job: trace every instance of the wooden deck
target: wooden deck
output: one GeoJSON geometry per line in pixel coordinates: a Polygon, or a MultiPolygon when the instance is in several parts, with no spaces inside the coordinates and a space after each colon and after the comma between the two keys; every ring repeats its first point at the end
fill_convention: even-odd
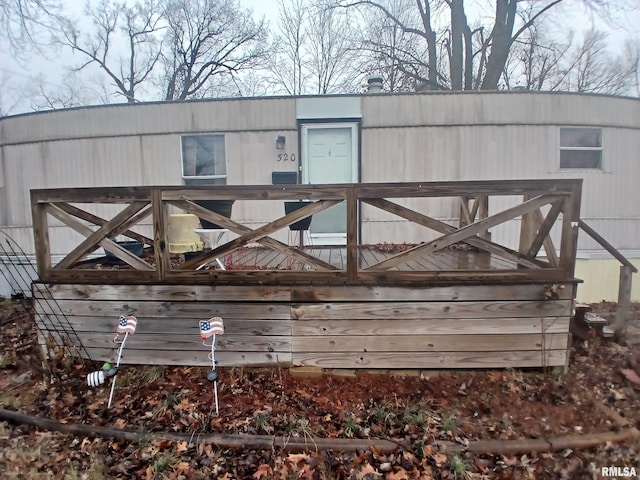
{"type": "MultiPolygon", "coordinates": [[[[392,271],[439,271],[462,270],[508,270],[517,268],[517,262],[500,257],[487,252],[474,251],[469,249],[456,249],[445,251],[441,251],[424,258],[417,258],[400,265],[392,267],[392,271]]],[[[298,260],[291,260],[286,255],[261,247],[239,249],[224,256],[221,260],[226,269],[231,269],[303,270],[306,264],[298,260]]],[[[363,269],[371,267],[391,257],[400,250],[412,247],[406,245],[366,246],[359,247],[358,256],[358,266],[363,269]]],[[[340,270],[346,269],[346,246],[306,246],[302,249],[306,254],[329,264],[340,270]]],[[[214,262],[207,264],[213,268],[217,268],[214,262]]]]}
{"type": "Polygon", "coordinates": [[[218,339],[216,357],[222,366],[304,365],[325,368],[416,368],[425,369],[566,366],[571,308],[571,289],[561,290],[559,298],[545,300],[545,285],[430,287],[413,289],[402,287],[237,287],[114,285],[40,285],[36,286],[38,322],[43,338],[53,334],[60,343],[65,335],[75,345],[83,345],[75,352],[95,360],[110,360],[114,354],[113,334],[118,316],[133,314],[138,318],[138,330],[128,341],[124,363],[207,365],[209,350],[200,343],[198,321],[220,315],[225,321],[225,334],[218,339]]]}
{"type": "Polygon", "coordinates": [[[136,315],[139,329],[128,341],[124,363],[208,365],[208,349],[199,341],[198,322],[218,315],[225,320],[225,335],[218,337],[216,358],[221,366],[309,366],[328,368],[404,369],[489,368],[567,366],[570,342],[569,325],[577,280],[573,277],[581,185],[579,180],[525,181],[271,187],[224,187],[213,190],[164,187],[32,191],[32,199],[40,281],[33,285],[41,343],[72,349],[73,353],[96,361],[113,360],[115,349],[112,339],[119,315],[136,315]],[[217,223],[236,235],[223,244],[185,261],[166,251],[168,205],[217,223]],[[272,237],[275,232],[340,201],[347,201],[347,241],[345,246],[291,246],[272,237]],[[254,228],[201,208],[193,201],[204,197],[240,200],[244,198],[313,199],[309,206],[254,228]],[[437,234],[415,244],[368,243],[360,238],[360,211],[364,203],[390,213],[437,234]],[[412,210],[388,198],[447,197],[458,203],[461,215],[456,225],[442,221],[429,212],[412,210]],[[62,261],[52,265],[49,241],[51,217],[84,236],[62,261]],[[491,241],[491,228],[515,219],[521,221],[518,250],[491,241]],[[140,259],[120,247],[111,239],[119,233],[146,243],[148,253],[140,259]],[[101,217],[80,205],[94,202],[126,205],[110,219],[101,217]],[[92,255],[99,247],[108,248],[126,265],[112,268],[92,255]],[[491,195],[521,197],[521,202],[493,211],[488,208],[491,195]],[[153,219],[153,236],[146,236],[133,227],[151,215],[153,219]],[[559,246],[555,246],[550,232],[558,229],[559,246]]]}

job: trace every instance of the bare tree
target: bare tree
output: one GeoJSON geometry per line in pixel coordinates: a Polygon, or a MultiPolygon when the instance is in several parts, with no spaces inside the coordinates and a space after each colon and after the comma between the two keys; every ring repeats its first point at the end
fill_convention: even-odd
{"type": "Polygon", "coordinates": [[[8,72],[4,71],[0,71],[0,118],[14,113],[17,108],[22,101],[24,97],[30,95],[30,92],[25,91],[25,86],[16,81],[15,77],[8,72]]]}
{"type": "Polygon", "coordinates": [[[640,41],[635,40],[628,40],[625,44],[625,54],[630,57],[635,59],[635,63],[634,67],[632,83],[635,90],[635,96],[640,97],[640,41]]]}
{"type": "Polygon", "coordinates": [[[117,94],[122,95],[129,103],[136,102],[136,90],[148,80],[159,59],[161,50],[161,42],[158,37],[163,27],[159,8],[156,0],[145,0],[128,7],[125,1],[102,0],[98,6],[93,6],[88,3],[85,7],[85,13],[91,19],[93,30],[90,34],[84,34],[79,30],[77,20],[70,18],[60,18],[60,31],[55,38],[59,44],[70,48],[84,57],[86,61],[73,69],[80,71],[91,65],[96,65],[110,78],[117,90],[117,94]]]}
{"type": "Polygon", "coordinates": [[[53,0],[1,0],[0,5],[0,36],[6,39],[16,53],[20,54],[32,46],[39,47],[42,43],[40,36],[43,30],[47,30],[50,26],[50,22],[59,12],[61,8],[59,1],[53,0]]]}
{"type": "MultiPolygon", "coordinates": [[[[385,90],[390,92],[411,91],[415,89],[415,77],[421,77],[426,78],[426,71],[421,60],[426,54],[426,50],[422,44],[414,41],[413,37],[402,29],[397,22],[384,15],[379,15],[377,11],[364,10],[361,23],[363,28],[359,34],[360,40],[359,50],[364,56],[363,72],[368,76],[382,75],[385,82],[385,90]],[[400,58],[411,59],[406,62],[399,62],[400,58]]],[[[396,18],[406,25],[410,22],[411,7],[405,0],[393,0],[389,2],[388,9],[396,18]]]]}
{"type": "Polygon", "coordinates": [[[354,87],[354,77],[353,62],[356,58],[357,53],[354,47],[353,32],[350,21],[344,11],[333,8],[333,0],[316,0],[311,7],[311,13],[309,17],[308,43],[309,59],[308,68],[313,79],[313,88],[316,93],[321,94],[344,92],[354,87]]]}
{"type": "MultiPolygon", "coordinates": [[[[519,88],[529,90],[552,90],[558,86],[563,76],[562,65],[574,41],[574,34],[573,30],[563,31],[561,26],[548,22],[534,23],[514,42],[502,76],[502,82],[507,89],[519,88]]],[[[523,23],[526,23],[531,14],[531,9],[527,8],[519,13],[523,23]]]]}
{"type": "Polygon", "coordinates": [[[279,16],[272,50],[274,55],[270,56],[268,68],[269,74],[267,81],[280,90],[290,95],[299,95],[305,92],[308,79],[308,72],[306,68],[308,61],[306,57],[307,28],[309,11],[309,5],[307,0],[278,0],[278,7],[279,16]]]}
{"type": "Polygon", "coordinates": [[[374,10],[392,22],[405,34],[413,38],[412,45],[424,45],[424,48],[395,50],[395,65],[405,73],[412,76],[417,85],[422,84],[429,88],[461,90],[466,89],[494,90],[500,88],[505,74],[512,66],[507,64],[516,44],[535,26],[539,24],[562,4],[574,5],[583,4],[607,18],[612,8],[629,8],[632,4],[624,0],[613,2],[609,0],[533,0],[529,2],[518,0],[494,0],[491,13],[486,9],[490,2],[481,3],[475,7],[483,13],[476,15],[475,20],[469,20],[463,0],[405,0],[404,8],[410,8],[413,14],[401,16],[391,7],[395,4],[387,0],[340,0],[338,5],[351,10],[374,10]],[[442,14],[445,9],[449,12],[447,21],[442,14]],[[524,9],[529,13],[525,16],[520,14],[524,9]]]}
{"type": "Polygon", "coordinates": [[[88,85],[94,85],[94,82],[87,82],[81,72],[69,71],[63,78],[60,85],[56,84],[50,84],[41,74],[37,79],[37,93],[33,95],[31,102],[31,110],[38,111],[53,109],[61,109],[93,104],[102,104],[109,103],[109,90],[107,86],[98,84],[98,88],[94,88],[88,85]]]}
{"type": "Polygon", "coordinates": [[[632,92],[635,82],[635,77],[638,66],[638,51],[632,48],[632,44],[628,42],[623,54],[617,55],[607,49],[607,33],[591,29],[585,33],[581,43],[577,45],[573,51],[569,53],[561,81],[557,85],[558,89],[588,93],[625,94],[632,92]]]}
{"type": "Polygon", "coordinates": [[[163,54],[164,70],[165,100],[180,100],[210,96],[224,82],[228,82],[241,71],[262,66],[267,55],[266,41],[268,32],[263,19],[257,23],[253,20],[251,11],[241,8],[237,0],[171,0],[165,8],[164,15],[168,25],[168,51],[163,54]]]}

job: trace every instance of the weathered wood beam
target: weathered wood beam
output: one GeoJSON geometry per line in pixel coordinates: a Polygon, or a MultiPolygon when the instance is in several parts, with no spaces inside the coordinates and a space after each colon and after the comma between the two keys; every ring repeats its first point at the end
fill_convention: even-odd
{"type": "MultiPolygon", "coordinates": [[[[68,284],[57,284],[51,285],[39,283],[34,283],[34,298],[69,300],[118,300],[124,298],[152,298],[159,301],[225,301],[238,302],[242,301],[261,302],[291,302],[291,286],[246,286],[241,289],[231,286],[191,285],[190,286],[153,284],[147,285],[108,285],[96,284],[90,285],[68,284]]],[[[518,298],[526,299],[526,294],[532,295],[531,286],[521,287],[522,293],[518,290],[518,298]]],[[[542,298],[541,292],[536,298],[542,298]]],[[[404,293],[404,288],[398,290],[404,293]]]]}
{"type": "Polygon", "coordinates": [[[562,208],[563,216],[560,250],[559,266],[566,271],[567,276],[573,276],[575,269],[575,260],[577,249],[581,203],[582,181],[580,180],[573,184],[572,192],[570,196],[564,199],[562,208]]]}
{"type": "MultiPolygon", "coordinates": [[[[374,352],[445,352],[462,351],[466,352],[491,351],[541,351],[567,349],[568,336],[565,332],[553,334],[546,334],[543,341],[539,333],[519,334],[465,334],[460,331],[459,333],[443,334],[379,334],[354,333],[350,335],[333,335],[332,332],[310,336],[295,336],[289,341],[293,352],[374,352]]],[[[112,339],[104,339],[98,335],[90,341],[82,339],[85,347],[104,346],[112,339]]],[[[473,320],[465,320],[460,321],[450,320],[462,330],[466,324],[473,320]]],[[[251,338],[244,340],[250,344],[251,338]]],[[[169,342],[164,339],[160,341],[169,342]]]]}
{"type": "Polygon", "coordinates": [[[498,225],[530,211],[541,206],[560,199],[561,197],[554,195],[541,195],[523,203],[507,209],[492,216],[485,218],[432,241],[409,249],[377,264],[367,268],[367,270],[371,270],[375,269],[382,270],[392,268],[413,258],[429,256],[437,251],[460,241],[464,241],[468,238],[477,234],[491,227],[498,225]]]}
{"type": "Polygon", "coordinates": [[[578,222],[579,227],[584,231],[604,248],[615,258],[623,265],[630,267],[633,273],[637,273],[638,271],[636,267],[614,247],[608,242],[582,219],[581,218],[578,222]]]}
{"type": "Polygon", "coordinates": [[[358,228],[359,224],[358,217],[358,201],[355,189],[347,189],[347,204],[346,247],[346,267],[347,281],[352,283],[357,280],[358,270],[358,228]]]}
{"type": "MultiPolygon", "coordinates": [[[[55,269],[67,269],[72,267],[77,262],[93,251],[99,248],[99,243],[108,236],[115,236],[114,230],[130,219],[131,217],[148,205],[144,202],[134,202],[126,207],[111,219],[103,223],[97,230],[93,231],[87,227],[84,233],[92,232],[75,248],[62,260],[56,265],[55,269]]],[[[55,203],[51,204],[65,212],[65,208],[67,204],[55,203]]]]}
{"type": "Polygon", "coordinates": [[[618,300],[613,328],[616,341],[623,343],[626,341],[627,332],[630,316],[631,297],[632,285],[632,268],[626,265],[621,265],[620,268],[619,285],[618,300]]]}
{"type": "Polygon", "coordinates": [[[168,246],[168,232],[167,228],[168,222],[168,209],[167,204],[162,201],[162,192],[156,189],[152,194],[152,207],[153,213],[154,235],[153,246],[154,244],[154,255],[156,266],[157,281],[164,281],[166,273],[170,268],[170,254],[168,246]]]}
{"type": "Polygon", "coordinates": [[[152,190],[160,187],[144,186],[132,186],[128,187],[102,187],[68,188],[38,189],[32,190],[32,200],[39,203],[65,202],[70,203],[124,203],[128,204],[138,201],[150,201],[152,190]]]}
{"type": "Polygon", "coordinates": [[[324,368],[374,368],[397,369],[406,368],[408,364],[415,369],[442,369],[444,364],[456,368],[512,368],[531,367],[564,366],[566,353],[565,349],[545,351],[543,356],[540,351],[520,351],[464,352],[460,351],[448,352],[329,352],[312,353],[292,352],[292,365],[297,366],[303,365],[324,368]]]}
{"type": "Polygon", "coordinates": [[[485,195],[493,196],[504,195],[542,195],[546,194],[563,195],[569,195],[573,193],[574,185],[582,180],[570,179],[539,179],[537,180],[506,180],[497,182],[489,180],[485,181],[433,182],[418,182],[402,183],[401,187],[397,183],[361,184],[357,186],[359,199],[382,198],[436,197],[480,196],[485,195]]]}
{"type": "MultiPolygon", "coordinates": [[[[414,211],[408,208],[389,201],[385,199],[366,199],[364,202],[399,216],[413,222],[444,234],[449,234],[459,230],[452,226],[440,221],[414,211]]],[[[464,240],[464,242],[485,251],[492,253],[529,268],[540,268],[544,266],[542,262],[531,260],[516,252],[505,247],[491,242],[487,240],[472,236],[464,240]]]]}
{"type": "Polygon", "coordinates": [[[463,196],[459,198],[460,204],[460,225],[459,223],[460,228],[473,223],[468,203],[470,198],[467,196],[463,196]]]}
{"type": "Polygon", "coordinates": [[[276,186],[255,185],[251,186],[231,185],[210,187],[176,187],[163,187],[163,200],[168,201],[193,200],[278,200],[297,200],[301,199],[320,200],[344,200],[347,186],[341,185],[298,185],[276,186]]]}
{"type": "Polygon", "coordinates": [[[32,192],[31,199],[31,204],[34,240],[38,277],[45,278],[51,269],[51,255],[49,239],[49,233],[48,220],[46,210],[46,204],[36,202],[32,192]]]}
{"type": "MultiPolygon", "coordinates": [[[[153,240],[150,238],[127,229],[130,227],[140,222],[151,214],[151,208],[149,208],[142,210],[137,214],[131,217],[129,221],[123,223],[117,228],[113,230],[113,236],[121,234],[133,239],[149,245],[153,245],[153,240]]],[[[98,216],[97,216],[68,203],[59,202],[55,202],[55,204],[68,213],[81,219],[98,226],[103,225],[108,221],[98,216]]]]}
{"type": "MultiPolygon", "coordinates": [[[[477,207],[478,211],[478,215],[480,220],[485,219],[489,216],[489,199],[488,195],[481,195],[476,198],[474,205],[474,211],[477,207]]],[[[491,235],[487,228],[486,230],[478,232],[479,237],[486,240],[490,240],[491,235]]],[[[475,211],[474,213],[474,221],[475,219],[475,211]]]]}
{"type": "Polygon", "coordinates": [[[551,207],[545,219],[538,208],[532,213],[534,222],[538,225],[538,232],[536,236],[532,241],[526,256],[530,258],[535,258],[542,245],[544,245],[546,255],[549,261],[552,266],[558,266],[558,257],[552,240],[549,235],[552,227],[556,221],[560,212],[562,211],[562,202],[555,202],[551,207]]]}
{"type": "MultiPolygon", "coordinates": [[[[124,249],[108,238],[104,238],[97,243],[102,247],[112,252],[116,257],[124,261],[136,269],[141,270],[153,271],[154,267],[143,260],[124,249]]],[[[49,204],[46,208],[48,213],[55,217],[79,233],[87,237],[91,236],[94,232],[88,227],[79,222],[54,204],[49,204]]],[[[57,266],[52,270],[63,270],[57,266]]]]}

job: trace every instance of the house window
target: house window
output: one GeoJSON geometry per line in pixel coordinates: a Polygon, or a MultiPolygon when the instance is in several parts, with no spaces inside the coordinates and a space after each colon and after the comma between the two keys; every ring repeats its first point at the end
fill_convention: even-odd
{"type": "Polygon", "coordinates": [[[226,162],[225,143],[224,135],[220,134],[214,135],[204,135],[182,136],[182,174],[184,179],[215,179],[226,178],[227,174],[226,162]]]}
{"type": "Polygon", "coordinates": [[[560,128],[560,169],[602,169],[602,130],[599,128],[585,128],[571,127],[571,128],[560,128]]]}

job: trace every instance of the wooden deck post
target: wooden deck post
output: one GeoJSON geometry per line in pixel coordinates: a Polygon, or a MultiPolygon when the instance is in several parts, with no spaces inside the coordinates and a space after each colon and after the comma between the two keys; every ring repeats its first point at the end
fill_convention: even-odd
{"type": "Polygon", "coordinates": [[[49,238],[49,231],[46,207],[47,203],[39,203],[37,199],[32,192],[31,197],[32,218],[37,270],[39,278],[46,278],[51,268],[51,256],[49,238]]]}
{"type": "MultiPolygon", "coordinates": [[[[489,199],[488,195],[482,195],[477,198],[477,202],[479,202],[478,215],[479,216],[478,220],[486,219],[489,215],[489,199]]],[[[491,241],[491,234],[488,230],[484,230],[478,234],[479,237],[487,241],[491,241]]]]}
{"type": "Polygon", "coordinates": [[[169,261],[168,240],[168,233],[166,228],[168,215],[167,206],[163,201],[162,194],[162,190],[158,189],[154,189],[151,194],[154,228],[154,252],[156,264],[156,280],[163,281],[170,265],[169,261]]]}
{"type": "MultiPolygon", "coordinates": [[[[519,246],[518,250],[521,254],[526,255],[533,240],[536,234],[536,230],[533,219],[533,215],[529,213],[522,214],[520,229],[519,246]]],[[[523,201],[528,201],[533,197],[530,195],[523,195],[523,201]]]]}
{"type": "Polygon", "coordinates": [[[620,270],[619,284],[618,301],[614,323],[614,334],[617,341],[623,344],[626,339],[627,330],[629,321],[629,315],[631,299],[632,279],[633,270],[631,266],[625,265],[621,265],[620,270]]]}
{"type": "Polygon", "coordinates": [[[563,218],[560,250],[559,267],[563,270],[566,278],[575,276],[575,261],[576,257],[579,228],[582,187],[582,181],[573,184],[572,194],[564,201],[563,210],[563,218]]]}
{"type": "Polygon", "coordinates": [[[346,251],[347,261],[346,270],[348,282],[356,282],[358,277],[358,198],[357,187],[349,187],[346,191],[347,215],[347,226],[346,224],[347,236],[346,251]]]}

